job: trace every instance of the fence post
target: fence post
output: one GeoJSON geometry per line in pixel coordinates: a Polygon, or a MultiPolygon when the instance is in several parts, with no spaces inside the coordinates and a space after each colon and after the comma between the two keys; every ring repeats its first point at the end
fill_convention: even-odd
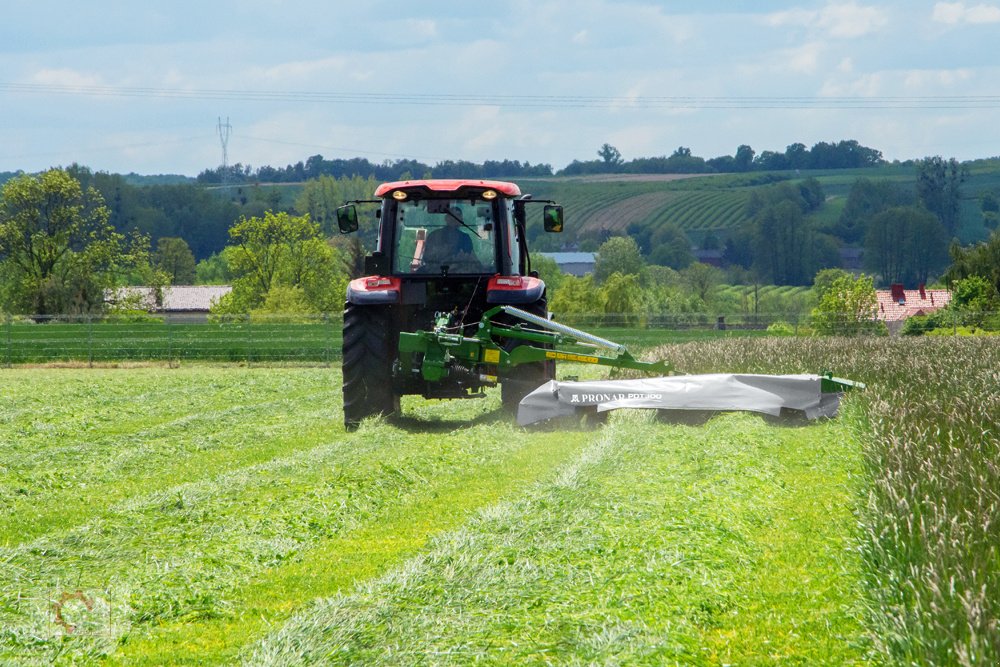
{"type": "Polygon", "coordinates": [[[247,350],[246,358],[248,369],[252,364],[252,354],[253,342],[251,326],[251,318],[249,313],[245,314],[246,322],[246,328],[247,350]]]}
{"type": "Polygon", "coordinates": [[[328,312],[323,312],[323,321],[327,330],[325,350],[324,349],[325,363],[326,367],[330,367],[332,362],[333,346],[333,328],[331,324],[329,314],[328,312]]]}
{"type": "Polygon", "coordinates": [[[6,335],[6,365],[8,368],[12,367],[12,315],[9,314],[5,315],[6,335]]]}
{"type": "Polygon", "coordinates": [[[169,318],[165,313],[163,316],[163,322],[166,327],[168,348],[167,355],[168,367],[173,366],[173,336],[169,318]]]}
{"type": "Polygon", "coordinates": [[[93,345],[93,317],[89,312],[86,316],[87,320],[88,351],[88,368],[93,368],[93,358],[94,354],[93,345]]]}

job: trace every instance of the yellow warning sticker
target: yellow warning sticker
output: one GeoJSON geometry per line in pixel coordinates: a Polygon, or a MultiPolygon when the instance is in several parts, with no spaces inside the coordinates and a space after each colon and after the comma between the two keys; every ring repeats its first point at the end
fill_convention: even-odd
{"type": "Polygon", "coordinates": [[[485,349],[483,352],[483,363],[489,363],[494,364],[499,363],[500,359],[500,354],[499,350],[493,349],[485,349]]]}
{"type": "Polygon", "coordinates": [[[545,355],[547,359],[551,359],[595,364],[599,363],[598,357],[551,351],[547,351],[545,355]]]}

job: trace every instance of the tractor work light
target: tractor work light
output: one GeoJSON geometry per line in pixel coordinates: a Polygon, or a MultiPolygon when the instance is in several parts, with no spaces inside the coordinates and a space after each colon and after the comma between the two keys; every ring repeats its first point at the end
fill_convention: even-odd
{"type": "Polygon", "coordinates": [[[497,192],[494,190],[487,190],[482,193],[481,197],[485,200],[494,200],[497,196],[497,192]]]}
{"type": "Polygon", "coordinates": [[[406,192],[401,190],[395,190],[392,195],[393,198],[398,201],[402,201],[406,200],[408,196],[406,192]]]}

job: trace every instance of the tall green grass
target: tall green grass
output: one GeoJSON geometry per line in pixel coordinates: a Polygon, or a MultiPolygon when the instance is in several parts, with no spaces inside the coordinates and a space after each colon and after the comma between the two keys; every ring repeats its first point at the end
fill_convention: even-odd
{"type": "Polygon", "coordinates": [[[751,346],[728,340],[659,349],[685,371],[810,372],[826,369],[868,383],[868,389],[849,398],[859,408],[855,428],[863,447],[867,493],[860,500],[859,544],[864,562],[869,605],[868,622],[877,651],[893,664],[1000,664],[1000,340],[956,337],[912,340],[876,339],[758,340],[751,346]]]}

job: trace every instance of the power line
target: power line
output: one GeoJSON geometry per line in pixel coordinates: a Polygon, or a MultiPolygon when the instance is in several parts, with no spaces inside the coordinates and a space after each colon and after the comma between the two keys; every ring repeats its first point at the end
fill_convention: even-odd
{"type": "Polygon", "coordinates": [[[858,109],[1000,109],[1000,95],[904,96],[637,96],[441,94],[369,93],[342,91],[273,91],[226,89],[185,89],[145,87],[13,83],[0,81],[0,89],[13,93],[44,95],[50,94],[99,97],[132,97],[139,98],[220,100],[242,102],[285,102],[329,104],[435,106],[494,106],[512,108],[657,110],[662,109],[686,110],[697,109],[817,109],[823,110],[858,109]]]}

